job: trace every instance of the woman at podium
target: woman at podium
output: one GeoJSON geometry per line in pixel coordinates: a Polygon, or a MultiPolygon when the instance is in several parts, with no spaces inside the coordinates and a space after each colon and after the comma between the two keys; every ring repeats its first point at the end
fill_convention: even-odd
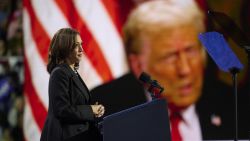
{"type": "Polygon", "coordinates": [[[45,124],[43,128],[42,134],[40,140],[43,141],[68,141],[89,140],[94,141],[100,139],[100,135],[95,124],[95,119],[102,116],[105,110],[103,105],[97,103],[94,105],[90,105],[90,101],[91,97],[88,89],[81,77],[78,73],[77,70],[79,66],[79,61],[81,60],[83,51],[82,45],[82,41],[79,32],[73,29],[67,28],[63,28],[56,32],[50,44],[47,69],[50,75],[49,84],[49,104],[48,113],[45,124]]]}

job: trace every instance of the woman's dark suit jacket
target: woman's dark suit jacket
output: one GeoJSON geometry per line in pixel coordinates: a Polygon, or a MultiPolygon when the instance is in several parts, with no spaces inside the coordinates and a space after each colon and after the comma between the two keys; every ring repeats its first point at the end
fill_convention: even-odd
{"type": "MultiPolygon", "coordinates": [[[[88,89],[83,81],[78,74],[73,71],[67,64],[59,64],[51,73],[49,83],[49,108],[48,113],[41,137],[40,141],[60,141],[82,134],[86,136],[87,135],[82,133],[90,131],[90,124],[92,124],[94,120],[94,116],[90,104],[90,94],[88,89]]],[[[81,137],[83,141],[85,137],[81,137]]]]}

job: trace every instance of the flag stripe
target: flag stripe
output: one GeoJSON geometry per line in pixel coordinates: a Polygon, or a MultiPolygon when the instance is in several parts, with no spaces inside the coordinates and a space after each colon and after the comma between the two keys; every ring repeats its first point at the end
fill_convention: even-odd
{"type": "Polygon", "coordinates": [[[42,26],[39,22],[36,16],[29,0],[24,0],[24,5],[28,12],[30,16],[30,19],[33,19],[29,21],[31,22],[32,35],[34,39],[36,42],[38,49],[39,52],[45,63],[46,62],[47,62],[48,49],[50,41],[50,40],[47,34],[42,27],[42,26]]]}
{"type": "Polygon", "coordinates": [[[121,34],[122,25],[121,21],[122,22],[119,18],[120,18],[119,13],[118,1],[116,0],[102,0],[103,5],[105,6],[107,11],[113,22],[116,27],[116,30],[121,34]]]}
{"type": "Polygon", "coordinates": [[[110,68],[113,76],[116,78],[122,75],[128,71],[128,70],[125,53],[121,37],[113,23],[107,11],[100,0],[85,0],[83,1],[79,0],[75,0],[74,3],[77,10],[82,19],[85,19],[85,23],[89,30],[92,34],[97,42],[110,68]]]}
{"type": "Polygon", "coordinates": [[[83,57],[83,58],[79,65],[80,65],[79,72],[79,73],[84,80],[84,81],[89,89],[91,89],[97,86],[98,85],[102,84],[103,82],[102,78],[99,76],[95,69],[93,69],[93,67],[90,63],[88,59],[84,54],[83,57]]]}
{"type": "Polygon", "coordinates": [[[32,35],[30,18],[28,14],[26,9],[24,9],[23,12],[23,17],[24,21],[23,22],[23,26],[24,32],[26,36],[24,36],[24,42],[25,46],[24,50],[25,56],[27,60],[27,64],[30,70],[31,70],[30,73],[32,80],[31,85],[33,85],[35,89],[38,93],[37,94],[39,98],[43,104],[47,109],[48,105],[48,91],[47,93],[48,88],[48,84],[49,76],[46,70],[46,68],[44,62],[41,57],[36,46],[32,35]]]}
{"type": "Polygon", "coordinates": [[[41,130],[39,128],[36,123],[36,122],[33,117],[31,109],[34,107],[31,107],[27,99],[27,97],[25,98],[24,115],[23,125],[24,127],[24,135],[25,141],[39,141],[40,139],[41,130]]]}
{"type": "Polygon", "coordinates": [[[31,106],[31,107],[35,107],[31,109],[33,116],[35,120],[38,125],[39,129],[42,130],[44,122],[46,118],[47,112],[46,108],[45,108],[39,99],[39,97],[35,94],[37,93],[33,86],[31,81],[30,70],[27,64],[27,61],[25,57],[24,62],[24,69],[26,70],[25,73],[25,82],[24,86],[26,97],[28,101],[31,106]]]}
{"type": "Polygon", "coordinates": [[[88,30],[86,26],[76,10],[75,11],[75,7],[71,0],[67,0],[63,1],[59,0],[56,0],[56,1],[58,5],[59,6],[72,27],[77,29],[80,33],[82,38],[83,38],[84,48],[84,52],[85,50],[86,54],[95,68],[96,68],[96,70],[105,82],[106,81],[111,80],[113,77],[108,65],[105,60],[106,60],[103,55],[98,46],[92,35],[88,30]]]}
{"type": "Polygon", "coordinates": [[[34,12],[39,19],[39,21],[43,27],[44,29],[48,34],[50,39],[51,39],[56,32],[57,31],[61,28],[63,28],[70,27],[70,26],[67,20],[64,16],[60,9],[57,5],[54,0],[31,0],[31,2],[34,12]]]}

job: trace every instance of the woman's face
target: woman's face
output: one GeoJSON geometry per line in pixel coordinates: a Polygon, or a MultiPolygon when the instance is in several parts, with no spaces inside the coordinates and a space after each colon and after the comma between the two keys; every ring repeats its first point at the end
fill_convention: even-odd
{"type": "Polygon", "coordinates": [[[76,39],[74,44],[74,48],[72,52],[69,57],[69,62],[72,64],[79,63],[82,57],[83,50],[82,45],[82,41],[80,36],[78,35],[77,34],[76,39]]]}

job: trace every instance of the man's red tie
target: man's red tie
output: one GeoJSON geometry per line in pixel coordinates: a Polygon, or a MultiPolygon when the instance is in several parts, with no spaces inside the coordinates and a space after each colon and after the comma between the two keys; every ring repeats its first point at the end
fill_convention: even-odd
{"type": "Polygon", "coordinates": [[[179,124],[182,119],[180,113],[172,113],[170,117],[171,129],[171,131],[172,141],[182,141],[181,134],[180,136],[179,127],[178,129],[179,124]]]}

